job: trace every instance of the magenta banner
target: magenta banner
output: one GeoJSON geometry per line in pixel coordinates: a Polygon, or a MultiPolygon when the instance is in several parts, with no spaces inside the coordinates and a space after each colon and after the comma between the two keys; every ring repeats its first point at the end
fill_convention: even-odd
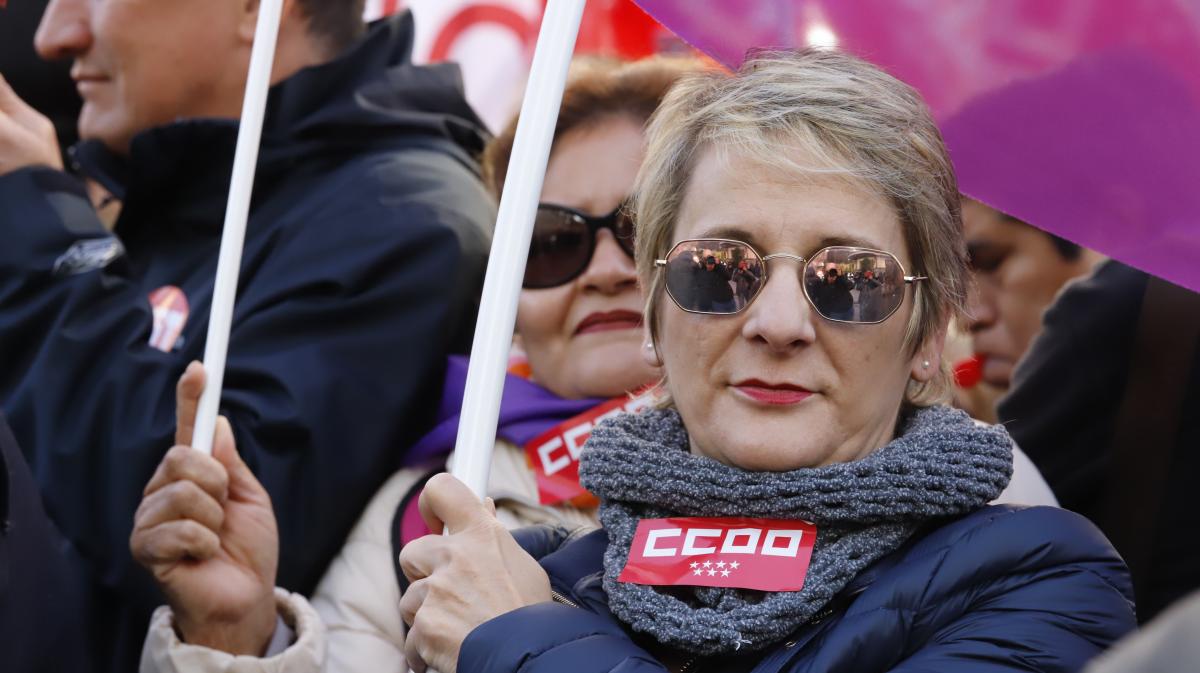
{"type": "Polygon", "coordinates": [[[637,0],[646,11],[685,40],[732,68],[738,66],[749,48],[815,45],[842,47],[877,64],[921,90],[941,125],[965,193],[1040,228],[1200,292],[1200,0],[637,0]]]}

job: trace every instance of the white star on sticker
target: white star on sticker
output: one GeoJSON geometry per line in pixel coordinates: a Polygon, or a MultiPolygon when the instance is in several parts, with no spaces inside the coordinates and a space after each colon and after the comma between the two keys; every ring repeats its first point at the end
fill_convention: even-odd
{"type": "Polygon", "coordinates": [[[695,569],[699,566],[698,562],[693,562],[690,564],[690,568],[695,569]]]}
{"type": "Polygon", "coordinates": [[[729,577],[730,575],[730,571],[728,570],[722,570],[721,572],[721,576],[724,577],[729,577]]]}
{"type": "Polygon", "coordinates": [[[718,571],[714,570],[711,569],[707,571],[709,576],[715,576],[717,572],[718,571]]]}
{"type": "Polygon", "coordinates": [[[710,568],[712,565],[713,564],[709,561],[705,561],[703,564],[704,568],[710,568]]]}
{"type": "Polygon", "coordinates": [[[701,569],[695,569],[694,572],[695,575],[698,576],[702,575],[703,572],[705,572],[701,569]]]}
{"type": "Polygon", "coordinates": [[[726,564],[724,561],[720,561],[716,564],[718,568],[725,568],[726,564]]]}
{"type": "Polygon", "coordinates": [[[739,568],[739,562],[734,561],[736,562],[730,562],[729,567],[735,570],[739,568]]]}

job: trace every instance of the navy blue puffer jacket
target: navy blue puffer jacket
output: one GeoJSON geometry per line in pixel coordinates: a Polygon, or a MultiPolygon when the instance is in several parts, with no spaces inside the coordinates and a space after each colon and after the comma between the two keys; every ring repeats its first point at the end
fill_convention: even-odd
{"type": "MultiPolygon", "coordinates": [[[[780,643],[764,651],[725,659],[688,662],[687,671],[819,672],[942,671],[969,673],[999,671],[1075,671],[1136,625],[1131,587],[1125,565],[1102,534],[1086,519],[1066,510],[1044,507],[991,506],[944,525],[912,541],[860,574],[828,609],[780,643]]],[[[477,627],[463,643],[457,670],[475,673],[521,672],[526,673],[631,673],[669,670],[657,658],[663,652],[644,636],[632,634],[608,611],[601,582],[606,533],[598,531],[540,557],[555,591],[580,607],[548,602],[511,611],[477,627]]],[[[528,536],[521,543],[537,557],[550,542],[528,536]]]]}

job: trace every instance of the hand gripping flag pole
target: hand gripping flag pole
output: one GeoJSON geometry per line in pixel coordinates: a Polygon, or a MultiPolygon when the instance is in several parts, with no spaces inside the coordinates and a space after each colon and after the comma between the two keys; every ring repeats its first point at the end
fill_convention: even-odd
{"type": "Polygon", "coordinates": [[[246,84],[227,207],[222,236],[203,361],[208,380],[199,401],[192,446],[210,455],[221,393],[244,238],[258,155],[262,129],[282,10],[282,0],[261,0],[246,84]]]}
{"type": "Polygon", "coordinates": [[[497,429],[499,409],[521,287],[537,207],[568,70],[586,0],[549,0],[543,17],[514,140],[514,144],[502,194],[471,353],[452,473],[482,499],[485,495],[497,429]]]}

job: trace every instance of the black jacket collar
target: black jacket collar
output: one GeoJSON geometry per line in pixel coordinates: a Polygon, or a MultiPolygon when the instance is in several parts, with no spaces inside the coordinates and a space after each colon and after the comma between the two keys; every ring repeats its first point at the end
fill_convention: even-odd
{"type": "MultiPolygon", "coordinates": [[[[378,151],[410,143],[415,136],[447,140],[469,159],[480,152],[487,137],[482,124],[463,97],[460,73],[454,65],[418,66],[412,64],[413,22],[409,12],[376,23],[364,38],[334,61],[305,69],[273,87],[269,94],[256,177],[255,201],[278,185],[299,163],[317,159],[331,161],[368,150],[378,151]]],[[[71,149],[77,168],[126,203],[117,229],[123,236],[151,220],[156,228],[169,225],[220,231],[231,174],[238,122],[232,119],[187,119],[140,133],[133,139],[128,157],[116,154],[97,141],[84,141],[71,149]]]]}

